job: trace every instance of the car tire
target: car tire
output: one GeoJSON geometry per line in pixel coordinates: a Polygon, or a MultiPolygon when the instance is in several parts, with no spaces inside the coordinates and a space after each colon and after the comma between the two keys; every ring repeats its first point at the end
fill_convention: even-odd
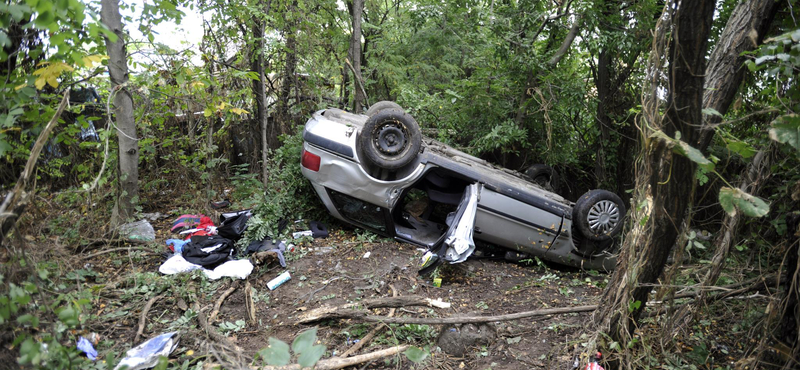
{"type": "Polygon", "coordinates": [[[544,164],[535,164],[525,169],[524,174],[530,178],[530,181],[551,192],[557,192],[557,175],[553,168],[544,164]]]}
{"type": "Polygon", "coordinates": [[[377,113],[383,110],[388,109],[396,109],[404,111],[402,107],[398,104],[392,101],[380,101],[370,106],[366,113],[367,116],[371,117],[377,113]]]}
{"type": "Polygon", "coordinates": [[[581,234],[588,239],[594,241],[605,241],[611,239],[620,233],[623,226],[623,220],[625,213],[625,207],[621,199],[614,193],[604,190],[598,190],[590,191],[581,196],[573,210],[573,224],[581,234]]]}
{"type": "Polygon", "coordinates": [[[366,121],[358,138],[360,149],[368,161],[383,169],[393,170],[398,169],[412,162],[421,148],[421,135],[419,126],[412,116],[401,110],[389,108],[377,112],[366,121]]]}

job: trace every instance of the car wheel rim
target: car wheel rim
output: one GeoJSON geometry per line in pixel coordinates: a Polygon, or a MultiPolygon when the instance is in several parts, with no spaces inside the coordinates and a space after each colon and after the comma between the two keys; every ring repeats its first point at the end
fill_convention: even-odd
{"type": "Polygon", "coordinates": [[[392,156],[402,153],[402,152],[406,146],[406,136],[404,131],[399,123],[393,122],[394,123],[389,123],[380,127],[375,139],[375,145],[381,153],[392,156]]]}
{"type": "Polygon", "coordinates": [[[587,221],[591,230],[597,235],[606,234],[616,228],[620,220],[620,211],[618,205],[609,200],[602,200],[591,207],[588,213],[587,221]]]}

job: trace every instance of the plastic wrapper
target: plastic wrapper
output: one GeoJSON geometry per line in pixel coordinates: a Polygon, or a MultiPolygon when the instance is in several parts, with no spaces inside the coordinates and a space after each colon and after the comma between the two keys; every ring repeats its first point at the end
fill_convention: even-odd
{"type": "Polygon", "coordinates": [[[119,370],[124,368],[128,370],[139,370],[152,368],[156,365],[160,356],[168,356],[178,346],[178,339],[177,332],[170,332],[155,337],[126,352],[127,356],[118,363],[114,370],[119,370]]]}

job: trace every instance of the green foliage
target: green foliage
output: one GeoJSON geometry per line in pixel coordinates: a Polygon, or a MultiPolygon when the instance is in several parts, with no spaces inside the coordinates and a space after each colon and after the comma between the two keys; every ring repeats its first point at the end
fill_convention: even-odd
{"type": "Polygon", "coordinates": [[[417,347],[411,346],[405,352],[404,350],[404,355],[411,361],[417,364],[422,364],[427,358],[431,354],[427,351],[417,347]]]}
{"type": "MultiPolygon", "coordinates": [[[[32,266],[24,267],[36,272],[29,274],[25,280],[18,282],[5,282],[0,290],[0,330],[13,335],[15,347],[19,349],[18,364],[39,369],[63,369],[88,368],[91,362],[70,343],[75,343],[77,338],[75,329],[82,329],[83,322],[91,312],[92,293],[86,290],[72,291],[64,289],[65,287],[51,271],[54,266],[47,264],[39,264],[32,266]]],[[[28,261],[20,259],[13,262],[22,266],[27,266],[28,261]]],[[[0,282],[5,278],[0,275],[0,282]]]]}
{"type": "MultiPolygon", "coordinates": [[[[303,332],[294,339],[291,348],[295,355],[299,365],[304,368],[314,366],[324,354],[326,350],[326,346],[321,344],[317,345],[313,344],[317,341],[316,333],[317,333],[316,327],[303,332]]],[[[274,366],[283,366],[289,364],[292,358],[289,345],[278,339],[269,337],[269,346],[259,351],[258,355],[266,364],[274,366]]]]}
{"type": "MultiPolygon", "coordinates": [[[[295,135],[282,136],[283,146],[275,151],[270,161],[270,177],[264,195],[258,194],[251,199],[255,207],[253,216],[248,222],[248,228],[243,239],[239,243],[246,243],[252,240],[263,240],[267,235],[274,238],[283,237],[277,232],[280,220],[292,221],[298,219],[315,215],[319,208],[317,200],[309,183],[301,173],[300,159],[302,147],[302,134],[298,131],[295,135]]],[[[283,233],[289,233],[288,229],[283,233]]]]}

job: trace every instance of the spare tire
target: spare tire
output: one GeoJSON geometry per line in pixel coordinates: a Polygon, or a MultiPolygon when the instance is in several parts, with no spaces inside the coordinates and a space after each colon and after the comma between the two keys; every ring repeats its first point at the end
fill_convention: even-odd
{"type": "Polygon", "coordinates": [[[358,138],[361,151],[369,161],[381,168],[392,170],[400,168],[412,162],[421,148],[421,135],[419,126],[412,116],[399,109],[388,108],[377,112],[366,121],[358,138]]]}
{"type": "Polygon", "coordinates": [[[402,107],[398,104],[392,101],[380,101],[370,106],[366,113],[367,116],[371,117],[377,113],[383,110],[388,109],[396,109],[404,111],[402,107]]]}
{"type": "Polygon", "coordinates": [[[544,164],[534,164],[527,168],[523,173],[530,178],[530,181],[551,192],[557,192],[557,175],[553,168],[544,164]]]}
{"type": "Polygon", "coordinates": [[[572,212],[574,226],[583,236],[593,241],[605,241],[614,237],[620,233],[623,226],[623,220],[625,213],[625,207],[621,199],[614,193],[604,190],[590,190],[579,198],[572,212]]]}

